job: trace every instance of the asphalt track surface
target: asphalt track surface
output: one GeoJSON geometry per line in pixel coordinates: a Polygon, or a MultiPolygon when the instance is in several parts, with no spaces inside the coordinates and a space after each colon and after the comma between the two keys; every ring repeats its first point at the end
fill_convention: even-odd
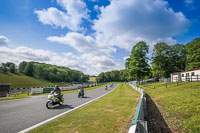
{"type": "Polygon", "coordinates": [[[46,106],[47,99],[47,95],[35,96],[33,96],[30,98],[16,100],[0,101],[0,132],[3,133],[15,133],[23,130],[32,126],[48,119],[64,112],[72,109],[78,106],[98,97],[104,94],[109,92],[117,86],[115,83],[112,87],[108,86],[108,90],[105,90],[105,87],[98,88],[93,90],[85,91],[85,98],[79,98],[77,97],[77,93],[72,93],[66,94],[62,97],[64,97],[64,104],[61,106],[56,106],[55,108],[51,109],[47,109],[46,106]]]}

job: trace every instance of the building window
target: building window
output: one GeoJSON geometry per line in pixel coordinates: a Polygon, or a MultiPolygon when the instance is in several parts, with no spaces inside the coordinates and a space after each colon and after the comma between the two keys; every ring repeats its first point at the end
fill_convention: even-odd
{"type": "Polygon", "coordinates": [[[194,74],[196,73],[192,72],[192,76],[196,75],[194,74]]]}
{"type": "Polygon", "coordinates": [[[189,77],[189,73],[186,73],[186,77],[189,77]]]}
{"type": "Polygon", "coordinates": [[[182,74],[182,77],[184,77],[184,74],[182,74]]]}

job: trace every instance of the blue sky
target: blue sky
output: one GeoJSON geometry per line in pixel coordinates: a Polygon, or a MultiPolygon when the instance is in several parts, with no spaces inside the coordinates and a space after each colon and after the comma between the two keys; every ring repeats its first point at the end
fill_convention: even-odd
{"type": "Polygon", "coordinates": [[[9,61],[18,64],[22,61],[35,61],[53,64],[67,67],[79,70],[91,75],[96,75],[103,71],[115,70],[124,68],[125,59],[130,55],[131,48],[139,41],[145,40],[150,47],[150,53],[152,52],[153,46],[156,42],[162,41],[170,44],[181,43],[185,44],[200,35],[200,0],[169,0],[165,1],[163,0],[105,0],[19,0],[0,0],[0,63],[9,61]]]}

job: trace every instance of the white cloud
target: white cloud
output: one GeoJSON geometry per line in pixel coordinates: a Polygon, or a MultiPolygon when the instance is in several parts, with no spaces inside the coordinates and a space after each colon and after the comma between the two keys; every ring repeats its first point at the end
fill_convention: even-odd
{"type": "Polygon", "coordinates": [[[94,21],[94,25],[93,28],[96,32],[96,38],[104,41],[106,45],[117,46],[124,49],[131,50],[132,46],[138,42],[138,41],[145,40],[148,44],[153,45],[153,42],[164,41],[174,42],[172,38],[174,36],[187,31],[188,26],[190,22],[183,14],[182,12],[174,12],[172,8],[169,8],[167,1],[157,0],[112,0],[110,4],[107,7],[101,8],[101,13],[98,18],[98,19],[94,21]]]}
{"type": "Polygon", "coordinates": [[[67,27],[69,29],[73,31],[78,31],[84,29],[81,27],[82,19],[86,19],[89,18],[88,13],[88,9],[86,8],[86,4],[81,0],[57,0],[57,3],[62,7],[64,11],[58,10],[57,8],[53,7],[48,8],[48,9],[39,10],[35,10],[34,13],[36,13],[38,16],[39,21],[43,23],[43,24],[47,24],[52,26],[55,27],[59,27],[63,28],[67,27]]]}
{"type": "Polygon", "coordinates": [[[106,54],[108,55],[113,52],[116,52],[116,49],[112,47],[108,46],[106,47],[98,45],[98,42],[96,42],[95,38],[94,38],[90,36],[85,36],[82,34],[74,32],[70,32],[66,34],[66,36],[59,37],[55,36],[49,37],[46,39],[52,42],[57,42],[63,44],[68,45],[72,47],[78,51],[78,52],[83,53],[90,53],[94,55],[99,55],[106,54]]]}
{"type": "Polygon", "coordinates": [[[67,33],[66,36],[58,37],[57,36],[49,37],[46,39],[52,42],[57,42],[63,44],[68,45],[72,47],[77,50],[80,54],[80,56],[75,56],[71,53],[64,53],[65,56],[70,57],[75,59],[79,59],[79,63],[82,63],[88,66],[90,66],[91,70],[95,71],[95,74],[100,72],[105,71],[116,69],[116,70],[123,69],[123,65],[115,61],[114,60],[111,56],[110,54],[117,51],[116,50],[116,49],[112,47],[108,46],[107,47],[99,45],[100,43],[101,42],[97,42],[92,36],[85,36],[82,34],[74,32],[69,32],[71,33],[67,33]]]}
{"type": "Polygon", "coordinates": [[[94,10],[98,12],[100,9],[98,5],[96,5],[92,8],[94,8],[94,10]]]}
{"type": "Polygon", "coordinates": [[[9,41],[7,37],[4,36],[0,36],[0,46],[3,46],[7,45],[9,41]]]}

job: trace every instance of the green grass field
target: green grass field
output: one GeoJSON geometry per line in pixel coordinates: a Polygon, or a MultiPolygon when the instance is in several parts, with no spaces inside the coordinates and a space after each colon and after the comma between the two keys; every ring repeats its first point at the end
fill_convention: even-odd
{"type": "Polygon", "coordinates": [[[140,94],[132,89],[128,84],[120,84],[114,91],[100,99],[87,105],[80,109],[74,111],[64,116],[46,124],[30,132],[35,133],[42,132],[47,133],[45,132],[52,133],[56,132],[59,133],[92,133],[96,132],[101,133],[124,133],[128,131],[130,125],[129,125],[136,109],[136,104],[139,99],[140,94]]]}
{"type": "Polygon", "coordinates": [[[163,116],[168,124],[172,126],[174,130],[179,132],[194,133],[199,133],[200,131],[200,82],[183,82],[179,83],[167,83],[167,87],[165,83],[156,83],[144,85],[140,85],[140,87],[144,89],[146,93],[160,105],[167,114],[163,115],[163,116]]]}
{"type": "Polygon", "coordinates": [[[6,83],[11,84],[11,88],[26,88],[30,87],[45,86],[50,86],[55,84],[50,82],[49,82],[39,79],[38,79],[31,77],[20,74],[10,74],[12,73],[4,74],[0,73],[0,83],[6,83]]]}

